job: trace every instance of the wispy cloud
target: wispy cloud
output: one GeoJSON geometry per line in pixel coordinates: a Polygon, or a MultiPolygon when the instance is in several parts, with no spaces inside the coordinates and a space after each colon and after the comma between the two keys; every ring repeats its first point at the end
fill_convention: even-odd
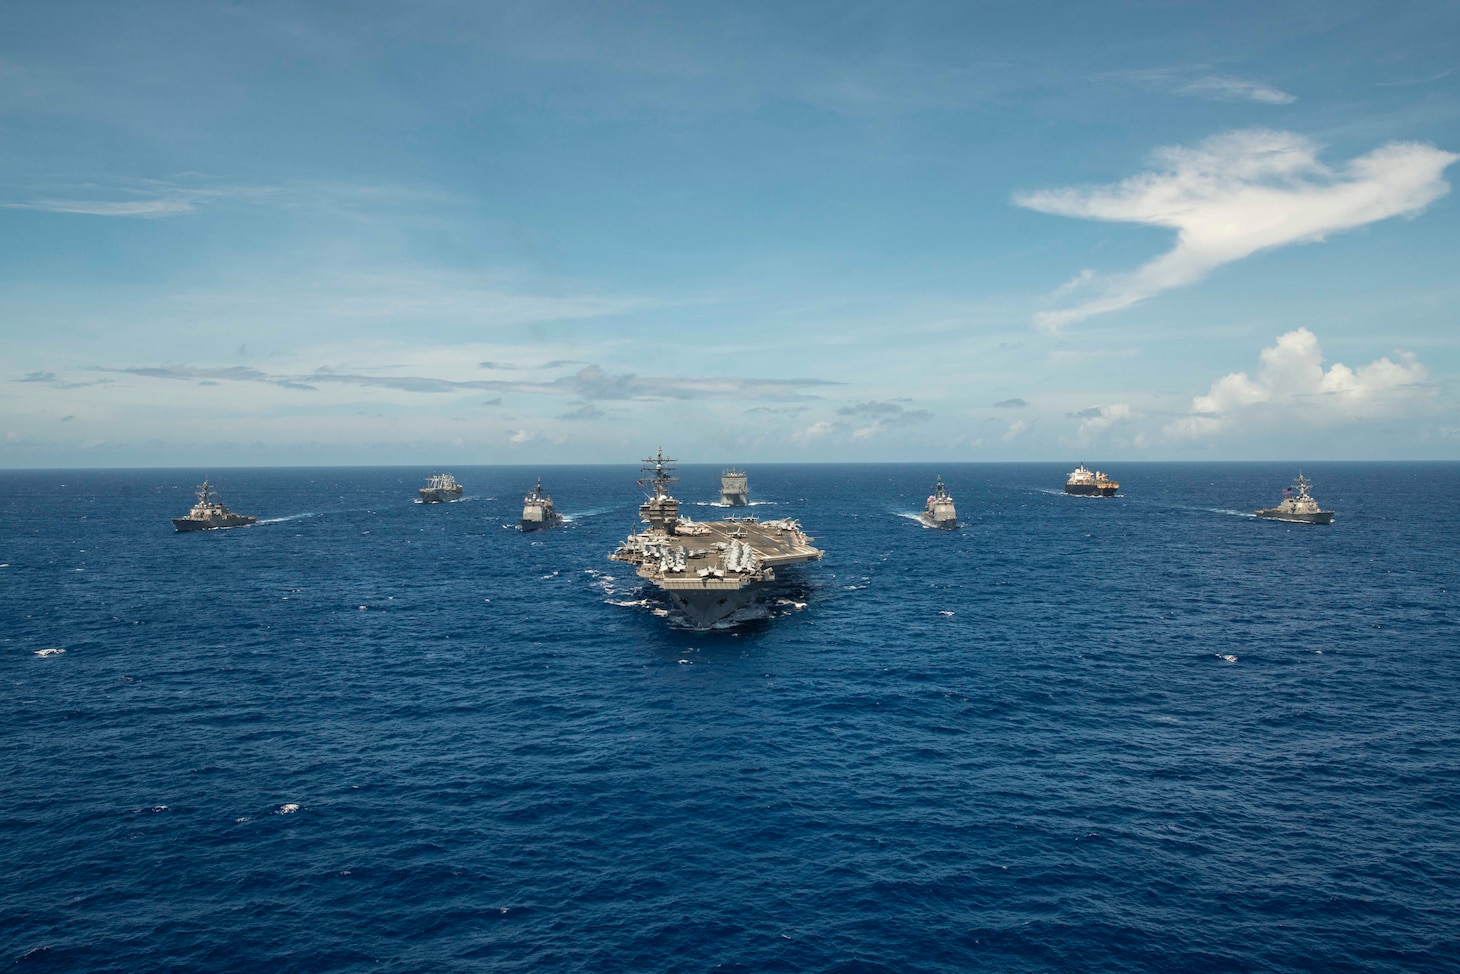
{"type": "Polygon", "coordinates": [[[22,378],[13,381],[23,383],[36,383],[50,385],[59,389],[70,389],[109,384],[113,381],[109,379],[101,379],[77,382],[60,379],[55,373],[47,371],[38,371],[29,373],[22,378]]]}
{"type": "Polygon", "coordinates": [[[1318,161],[1316,144],[1294,133],[1255,129],[1222,134],[1193,148],[1167,147],[1155,153],[1156,169],[1107,187],[1054,189],[1015,195],[1014,203],[1042,212],[1073,217],[1166,227],[1178,231],[1175,248],[1133,272],[1104,279],[1086,277],[1079,288],[1096,287],[1097,295],[1073,307],[1041,313],[1035,320],[1047,332],[1091,316],[1123,309],[1163,291],[1197,281],[1212,269],[1261,251],[1291,244],[1322,241],[1327,235],[1400,215],[1417,213],[1450,190],[1441,175],[1459,156],[1422,143],[1389,143],[1334,170],[1318,161]]]}
{"type": "Polygon", "coordinates": [[[1018,409],[1027,407],[1028,403],[1022,398],[1015,397],[997,402],[993,404],[993,408],[1002,409],[1018,409]]]}
{"type": "Polygon", "coordinates": [[[258,382],[311,392],[326,384],[349,385],[427,394],[444,394],[465,391],[509,392],[563,396],[584,401],[609,400],[796,400],[812,398],[804,389],[838,384],[818,379],[762,379],[742,377],[669,377],[640,376],[633,373],[610,373],[595,365],[586,366],[573,374],[542,382],[519,382],[503,380],[456,380],[426,376],[377,375],[321,369],[311,372],[288,375],[274,374],[246,366],[218,367],[174,366],[102,368],[98,371],[170,380],[258,382]]]}
{"type": "Polygon", "coordinates": [[[1188,415],[1164,427],[1165,434],[1175,440],[1201,439],[1260,422],[1272,422],[1275,417],[1288,427],[1298,422],[1313,425],[1397,415],[1429,397],[1426,368],[1409,354],[1400,354],[1400,363],[1384,357],[1354,370],[1338,362],[1326,369],[1317,337],[1305,327],[1280,335],[1274,345],[1261,351],[1255,379],[1243,371],[1230,373],[1215,381],[1207,393],[1193,398],[1188,415]]]}
{"type": "Polygon", "coordinates": [[[868,440],[890,428],[900,427],[932,420],[932,413],[925,409],[908,409],[894,401],[866,401],[837,409],[837,414],[867,423],[852,428],[850,436],[853,441],[868,440]]]}
{"type": "Polygon", "coordinates": [[[1247,101],[1272,105],[1286,105],[1297,101],[1296,96],[1264,83],[1235,78],[1218,76],[1207,76],[1183,84],[1175,89],[1176,93],[1217,101],[1247,101]]]}
{"type": "Polygon", "coordinates": [[[1132,70],[1107,73],[1097,77],[1135,85],[1165,93],[1214,101],[1243,101],[1271,105],[1287,105],[1298,101],[1295,95],[1263,82],[1217,74],[1200,74],[1207,66],[1192,66],[1132,70]]]}

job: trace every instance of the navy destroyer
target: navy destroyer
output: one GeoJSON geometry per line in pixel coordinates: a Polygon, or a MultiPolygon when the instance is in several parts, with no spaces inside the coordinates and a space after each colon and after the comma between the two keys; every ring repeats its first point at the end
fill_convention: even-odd
{"type": "Polygon", "coordinates": [[[736,468],[732,468],[722,473],[721,482],[721,504],[730,507],[741,507],[748,506],[748,480],[745,471],[736,468]]]}
{"type": "Polygon", "coordinates": [[[929,527],[947,530],[952,530],[958,527],[956,510],[952,497],[939,477],[920,517],[923,524],[929,527]]]}
{"type": "Polygon", "coordinates": [[[646,529],[628,536],[608,558],[636,566],[638,576],[660,588],[696,629],[706,629],[754,602],[775,579],[777,567],[822,559],[823,552],[812,545],[797,521],[787,518],[761,522],[752,517],[696,522],[680,515],[678,501],[668,493],[668,486],[679,478],[671,476],[676,460],[663,457],[661,448],[654,457],[643,459],[643,471],[654,474],[648,484],[653,492],[638,509],[646,529]]]}
{"type": "Polygon", "coordinates": [[[554,527],[561,522],[562,518],[556,511],[551,497],[543,493],[541,479],[538,478],[536,485],[524,500],[524,507],[519,524],[520,530],[526,532],[554,527]]]}
{"type": "Polygon", "coordinates": [[[427,486],[419,490],[420,499],[421,503],[438,503],[459,500],[463,492],[463,486],[449,473],[429,476],[427,486]]]}
{"type": "Polygon", "coordinates": [[[1255,516],[1262,518],[1316,524],[1329,524],[1334,520],[1335,511],[1323,511],[1308,491],[1312,484],[1300,472],[1292,487],[1284,489],[1282,501],[1275,508],[1255,510],[1255,516]]]}
{"type": "Polygon", "coordinates": [[[1064,491],[1069,494],[1092,496],[1114,496],[1121,485],[1100,471],[1091,471],[1082,463],[1068,476],[1064,491]]]}
{"type": "Polygon", "coordinates": [[[206,480],[199,488],[198,501],[186,516],[171,519],[176,531],[181,532],[217,529],[252,525],[257,522],[257,516],[234,514],[220,501],[216,500],[212,492],[213,488],[206,480]]]}

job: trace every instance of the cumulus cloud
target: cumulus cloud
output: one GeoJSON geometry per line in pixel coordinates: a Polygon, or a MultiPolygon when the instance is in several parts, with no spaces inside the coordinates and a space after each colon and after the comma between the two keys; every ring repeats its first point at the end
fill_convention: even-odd
{"type": "Polygon", "coordinates": [[[537,432],[525,429],[514,430],[508,431],[508,442],[512,445],[522,445],[528,443],[537,438],[537,432]]]}
{"type": "Polygon", "coordinates": [[[1035,320],[1047,332],[1091,316],[1123,309],[1171,288],[1193,283],[1215,268],[1270,248],[1324,240],[1327,235],[1400,215],[1415,214],[1450,190],[1442,174],[1459,156],[1422,143],[1389,143],[1332,170],[1318,160],[1316,144],[1295,133],[1250,129],[1218,135],[1193,148],[1167,147],[1155,153],[1155,169],[1110,186],[1048,190],[1015,195],[1017,205],[1055,215],[1166,227],[1177,231],[1175,248],[1132,272],[1107,278],[1082,274],[1060,290],[1096,293],[1072,307],[1041,313],[1035,320]]]}
{"type": "Polygon", "coordinates": [[[1001,438],[1004,442],[1012,442],[1029,429],[1029,422],[1019,420],[1011,423],[1006,431],[1001,438]]]}
{"type": "Polygon", "coordinates": [[[1070,415],[1081,420],[1076,433],[1076,441],[1082,445],[1089,445],[1101,434],[1117,424],[1130,419],[1133,415],[1131,407],[1127,404],[1112,404],[1105,406],[1096,406],[1078,411],[1070,415]]]}
{"type": "Polygon", "coordinates": [[[1194,397],[1188,415],[1164,427],[1165,434],[1174,439],[1196,439],[1215,435],[1259,419],[1320,425],[1401,414],[1429,395],[1426,368],[1408,353],[1398,353],[1399,363],[1385,357],[1355,369],[1338,362],[1326,369],[1317,337],[1305,327],[1280,335],[1273,346],[1262,350],[1255,378],[1244,371],[1230,373],[1216,380],[1206,394],[1194,397]]]}

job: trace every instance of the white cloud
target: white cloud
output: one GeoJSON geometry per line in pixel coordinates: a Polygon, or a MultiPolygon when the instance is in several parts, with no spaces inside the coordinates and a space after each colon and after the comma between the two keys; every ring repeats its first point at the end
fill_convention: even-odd
{"type": "Polygon", "coordinates": [[[805,429],[792,435],[792,439],[796,442],[805,445],[829,435],[835,431],[836,426],[829,421],[817,421],[805,429]]]}
{"type": "Polygon", "coordinates": [[[534,431],[522,429],[508,431],[508,442],[513,445],[523,445],[530,442],[536,438],[538,434],[534,431]]]}
{"type": "Polygon", "coordinates": [[[1385,357],[1355,369],[1337,362],[1325,370],[1317,337],[1305,327],[1280,335],[1273,346],[1262,350],[1255,379],[1244,372],[1233,372],[1216,380],[1206,394],[1194,397],[1188,415],[1164,427],[1165,434],[1174,439],[1198,439],[1220,433],[1255,420],[1318,425],[1401,414],[1429,395],[1426,368],[1409,354],[1399,353],[1400,363],[1385,357]]]}
{"type": "Polygon", "coordinates": [[[1083,445],[1090,445],[1098,435],[1106,431],[1118,423],[1128,420],[1132,417],[1132,408],[1127,404],[1113,404],[1101,407],[1095,407],[1081,412],[1081,420],[1076,435],[1077,442],[1083,445]]]}
{"type": "Polygon", "coordinates": [[[1179,93],[1217,101],[1250,101],[1264,104],[1277,105],[1291,104],[1297,100],[1295,96],[1267,84],[1222,76],[1209,76],[1186,83],[1175,90],[1179,93]]]}
{"type": "Polygon", "coordinates": [[[1006,431],[1001,438],[1005,442],[1011,442],[1016,439],[1026,431],[1029,427],[1029,423],[1022,420],[1018,420],[1011,423],[1006,431]]]}
{"type": "Polygon", "coordinates": [[[1047,332],[1094,315],[1119,310],[1169,289],[1197,281],[1212,269],[1270,248],[1323,240],[1327,235],[1400,215],[1417,213],[1450,190],[1441,175],[1459,156],[1422,143],[1389,143],[1332,171],[1318,160],[1316,144],[1294,133],[1254,129],[1218,135],[1193,148],[1167,147],[1156,152],[1157,171],[1142,173],[1114,185],[1089,189],[1056,189],[1016,195],[1016,204],[1054,215],[1167,227],[1178,231],[1174,249],[1130,273],[1103,279],[1082,273],[1056,293],[1095,287],[1100,292],[1077,306],[1038,314],[1036,321],[1047,332]]]}

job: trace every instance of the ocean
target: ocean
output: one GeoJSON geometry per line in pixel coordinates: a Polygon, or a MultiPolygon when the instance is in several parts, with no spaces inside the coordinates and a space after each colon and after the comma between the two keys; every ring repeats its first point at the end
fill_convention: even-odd
{"type": "MultiPolygon", "coordinates": [[[[1066,464],[750,465],[751,514],[799,518],[826,558],[787,574],[760,612],[711,632],[688,631],[610,550],[637,525],[638,467],[448,467],[467,488],[457,504],[414,504],[428,468],[0,471],[0,754],[0,965],[25,971],[630,971],[634,972],[1457,971],[1460,955],[1460,464],[1303,463],[1319,501],[1339,514],[1329,527],[1255,520],[1299,471],[1298,463],[1115,464],[1118,498],[1064,496],[1066,464]],[[232,510],[260,516],[254,527],[182,535],[171,530],[206,474],[232,510]],[[539,475],[569,523],[542,534],[516,531],[522,497],[539,475]],[[915,517],[940,473],[959,507],[960,531],[929,531],[915,517]]],[[[719,467],[684,466],[674,491],[691,518],[714,519],[719,467]]]]}

